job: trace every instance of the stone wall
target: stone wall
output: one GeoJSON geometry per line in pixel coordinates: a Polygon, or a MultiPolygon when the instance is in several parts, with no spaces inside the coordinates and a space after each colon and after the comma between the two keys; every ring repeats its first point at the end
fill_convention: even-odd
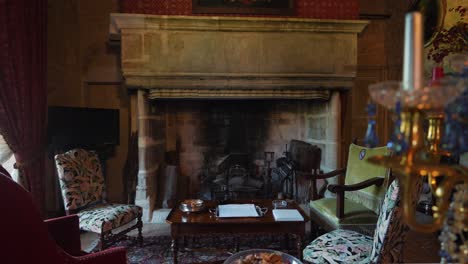
{"type": "Polygon", "coordinates": [[[139,169],[137,179],[138,181],[136,189],[135,203],[143,208],[143,221],[152,221],[152,212],[157,205],[156,204],[159,184],[157,175],[159,174],[164,166],[164,130],[161,124],[164,120],[163,115],[159,112],[154,111],[154,107],[151,106],[147,96],[147,92],[143,90],[139,90],[137,96],[138,105],[137,109],[138,121],[138,145],[139,157],[139,168],[146,168],[144,169],[139,169]]]}
{"type": "Polygon", "coordinates": [[[311,143],[320,147],[322,151],[322,161],[321,166],[323,170],[328,171],[337,168],[339,159],[338,155],[338,150],[340,142],[339,133],[339,125],[341,121],[340,110],[339,93],[334,93],[331,99],[328,103],[314,104],[311,106],[311,110],[306,116],[306,141],[311,143]]]}

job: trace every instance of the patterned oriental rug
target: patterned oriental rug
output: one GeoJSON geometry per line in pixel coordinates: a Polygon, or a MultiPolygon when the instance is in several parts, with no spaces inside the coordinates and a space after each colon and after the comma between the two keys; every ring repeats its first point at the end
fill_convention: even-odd
{"type": "MultiPolygon", "coordinates": [[[[180,264],[222,263],[226,259],[235,251],[235,238],[231,236],[204,236],[194,239],[188,238],[187,243],[188,249],[184,251],[182,241],[179,245],[179,249],[178,259],[180,264]]],[[[114,246],[123,246],[127,248],[127,253],[130,264],[138,263],[151,264],[167,264],[172,263],[171,240],[170,236],[155,236],[151,237],[144,237],[144,242],[142,247],[132,240],[124,240],[118,243],[114,246]]],[[[239,237],[239,250],[243,250],[256,248],[271,249],[279,250],[285,252],[295,255],[294,244],[295,239],[289,239],[289,245],[285,245],[283,236],[278,237],[272,236],[260,236],[247,236],[239,237]]]]}

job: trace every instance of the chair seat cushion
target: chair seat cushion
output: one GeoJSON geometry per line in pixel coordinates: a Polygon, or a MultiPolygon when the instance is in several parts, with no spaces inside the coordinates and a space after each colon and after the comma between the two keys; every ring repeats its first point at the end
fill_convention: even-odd
{"type": "Polygon", "coordinates": [[[79,217],[79,223],[80,229],[93,232],[100,233],[108,231],[126,224],[137,218],[139,216],[141,216],[142,211],[141,207],[133,205],[115,204],[99,204],[92,207],[83,210],[77,213],[79,217]]]}
{"type": "Polygon", "coordinates": [[[338,229],[321,236],[312,241],[303,251],[303,256],[305,260],[311,263],[367,263],[372,249],[373,238],[351,230],[338,229]]]}
{"type": "Polygon", "coordinates": [[[375,225],[377,221],[378,217],[375,212],[358,203],[348,199],[344,199],[344,217],[340,220],[336,215],[336,205],[337,203],[335,198],[322,198],[324,199],[315,200],[310,202],[310,206],[312,214],[312,218],[317,217],[323,218],[322,221],[326,221],[333,229],[342,228],[347,225],[375,225]]]}

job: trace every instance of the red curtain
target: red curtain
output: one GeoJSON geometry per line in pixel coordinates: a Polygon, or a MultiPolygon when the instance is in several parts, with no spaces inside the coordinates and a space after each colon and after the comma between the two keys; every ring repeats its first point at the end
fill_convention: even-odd
{"type": "Polygon", "coordinates": [[[44,174],[44,159],[46,136],[46,113],[47,109],[46,76],[46,58],[47,0],[0,0],[0,132],[14,153],[19,168],[26,183],[26,187],[31,193],[40,209],[44,208],[44,193],[45,189],[44,174]]]}

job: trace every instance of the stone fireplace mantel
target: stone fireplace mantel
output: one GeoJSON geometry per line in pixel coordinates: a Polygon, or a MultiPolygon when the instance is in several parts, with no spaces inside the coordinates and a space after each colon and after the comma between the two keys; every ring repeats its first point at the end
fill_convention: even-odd
{"type": "Polygon", "coordinates": [[[208,16],[163,16],[132,14],[111,14],[110,35],[111,40],[121,42],[121,66],[127,87],[131,89],[148,89],[150,99],[167,98],[184,98],[269,99],[277,98],[288,99],[329,99],[331,89],[350,89],[356,73],[357,55],[357,36],[367,25],[369,21],[353,20],[330,20],[287,18],[218,17],[208,16]]]}
{"type": "MultiPolygon", "coordinates": [[[[138,132],[139,169],[135,203],[143,207],[145,221],[151,221],[153,210],[156,206],[158,177],[165,167],[165,153],[178,150],[177,146],[179,138],[182,145],[179,153],[181,178],[187,180],[188,192],[193,196],[196,192],[197,171],[201,169],[204,152],[209,146],[201,140],[202,128],[211,127],[203,122],[210,120],[211,116],[198,116],[199,108],[182,113],[176,105],[172,110],[154,107],[155,104],[180,103],[175,100],[156,101],[159,99],[322,99],[315,105],[301,105],[301,100],[287,100],[291,109],[282,113],[268,112],[254,122],[259,127],[272,127],[271,131],[251,133],[260,135],[266,150],[277,152],[277,158],[284,151],[283,147],[292,139],[300,139],[321,146],[323,167],[336,168],[340,143],[341,91],[352,88],[357,66],[357,36],[369,22],[356,20],[322,20],[314,19],[190,16],[163,16],[128,14],[111,14],[110,39],[121,46],[121,67],[127,88],[137,90],[137,93],[131,93],[132,131],[138,132]]],[[[244,125],[230,125],[232,120],[215,121],[223,126],[217,132],[244,125]]],[[[197,100],[198,103],[208,103],[203,100],[197,100]]]]}

